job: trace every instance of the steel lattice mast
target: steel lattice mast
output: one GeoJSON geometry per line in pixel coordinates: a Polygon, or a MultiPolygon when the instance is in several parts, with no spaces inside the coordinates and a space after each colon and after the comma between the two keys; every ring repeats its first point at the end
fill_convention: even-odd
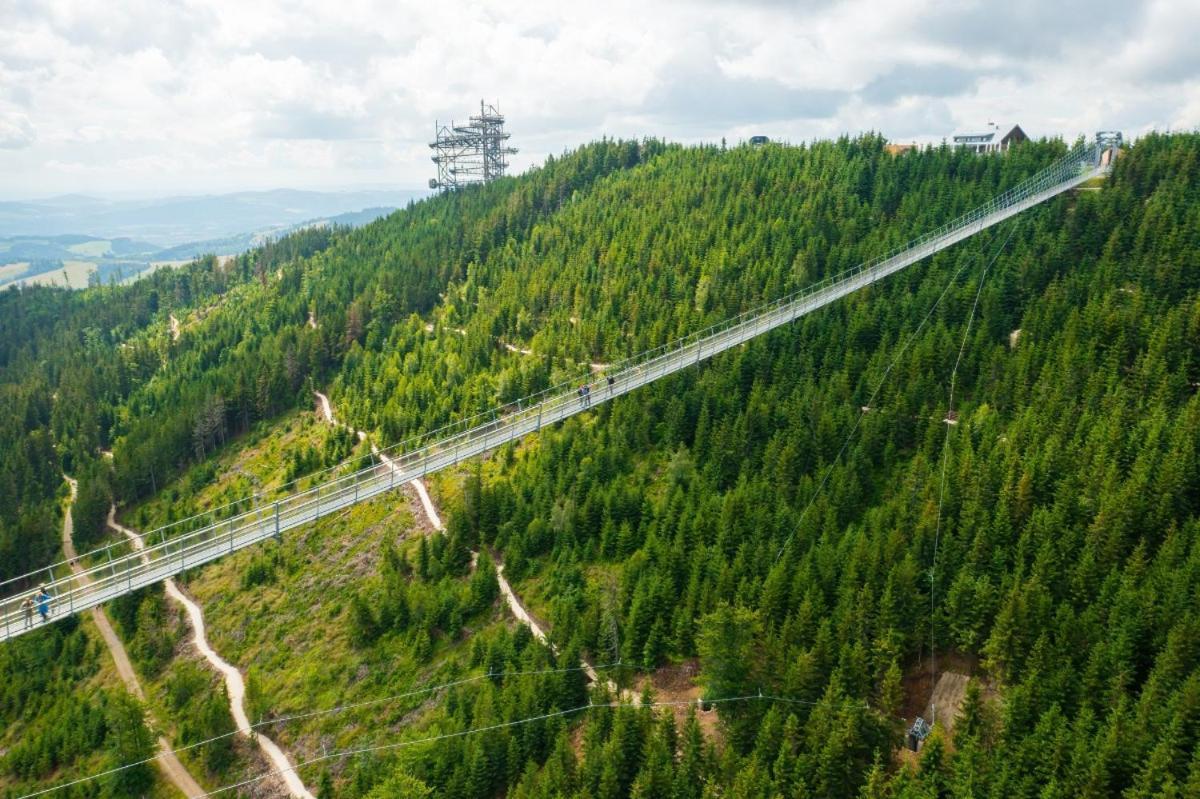
{"type": "Polygon", "coordinates": [[[506,144],[511,135],[504,130],[505,118],[494,105],[490,105],[480,100],[480,114],[470,117],[468,125],[435,125],[435,140],[428,145],[434,152],[432,159],[438,169],[438,176],[430,181],[430,188],[450,190],[474,183],[486,183],[505,174],[508,165],[507,156],[516,153],[517,149],[506,144]]]}

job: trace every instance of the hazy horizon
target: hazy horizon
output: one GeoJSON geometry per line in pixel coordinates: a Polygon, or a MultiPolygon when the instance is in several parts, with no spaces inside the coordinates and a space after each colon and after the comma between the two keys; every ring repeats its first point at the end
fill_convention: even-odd
{"type": "Polygon", "coordinates": [[[179,199],[190,199],[245,194],[264,194],[284,192],[327,194],[346,194],[368,192],[418,192],[433,193],[424,185],[403,186],[385,183],[364,183],[359,184],[335,185],[327,188],[284,185],[260,188],[231,188],[226,190],[196,191],[167,191],[161,192],[149,189],[135,190],[120,190],[74,191],[45,194],[10,195],[0,194],[0,203],[25,203],[34,204],[72,198],[91,199],[109,202],[146,202],[179,199]]]}

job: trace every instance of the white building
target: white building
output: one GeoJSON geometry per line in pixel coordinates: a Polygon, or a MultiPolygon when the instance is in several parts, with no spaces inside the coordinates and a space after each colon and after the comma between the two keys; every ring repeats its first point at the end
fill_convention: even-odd
{"type": "Polygon", "coordinates": [[[973,132],[954,134],[952,138],[952,144],[956,147],[965,147],[977,153],[1005,152],[1014,144],[1028,140],[1028,136],[1024,132],[1019,125],[1012,125],[1008,132],[1004,133],[1006,126],[1001,126],[994,123],[990,123],[985,131],[977,133],[973,132]]]}

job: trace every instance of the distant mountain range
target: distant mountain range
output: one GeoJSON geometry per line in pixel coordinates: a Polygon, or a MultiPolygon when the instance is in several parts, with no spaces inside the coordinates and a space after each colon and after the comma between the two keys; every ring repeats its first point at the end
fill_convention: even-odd
{"type": "Polygon", "coordinates": [[[32,202],[0,202],[0,287],[19,282],[63,283],[78,288],[86,285],[92,272],[102,282],[131,279],[160,264],[189,260],[203,254],[227,255],[241,253],[269,239],[303,227],[332,224],[354,227],[366,224],[428,194],[425,190],[325,192],[277,190],[194,197],[178,197],[137,201],[113,201],[78,195],[68,195],[32,202]]]}
{"type": "Polygon", "coordinates": [[[103,239],[133,239],[149,242],[161,249],[191,242],[221,239],[273,228],[286,228],[311,220],[328,218],[368,208],[396,208],[429,194],[427,190],[365,190],[338,192],[324,192],[282,189],[271,191],[159,198],[146,200],[111,200],[79,195],[67,195],[36,201],[0,202],[0,237],[56,236],[80,233],[103,239]]]}

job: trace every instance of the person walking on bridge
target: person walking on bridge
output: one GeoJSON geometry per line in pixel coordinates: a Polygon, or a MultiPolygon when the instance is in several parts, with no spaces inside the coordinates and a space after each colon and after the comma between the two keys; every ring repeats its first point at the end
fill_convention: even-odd
{"type": "Polygon", "coordinates": [[[25,622],[25,628],[28,629],[32,626],[33,620],[33,616],[35,605],[35,600],[33,595],[29,595],[22,604],[22,609],[24,610],[25,622]]]}
{"type": "Polygon", "coordinates": [[[37,610],[41,617],[43,622],[47,622],[49,612],[51,597],[44,583],[39,589],[37,597],[37,610]]]}

